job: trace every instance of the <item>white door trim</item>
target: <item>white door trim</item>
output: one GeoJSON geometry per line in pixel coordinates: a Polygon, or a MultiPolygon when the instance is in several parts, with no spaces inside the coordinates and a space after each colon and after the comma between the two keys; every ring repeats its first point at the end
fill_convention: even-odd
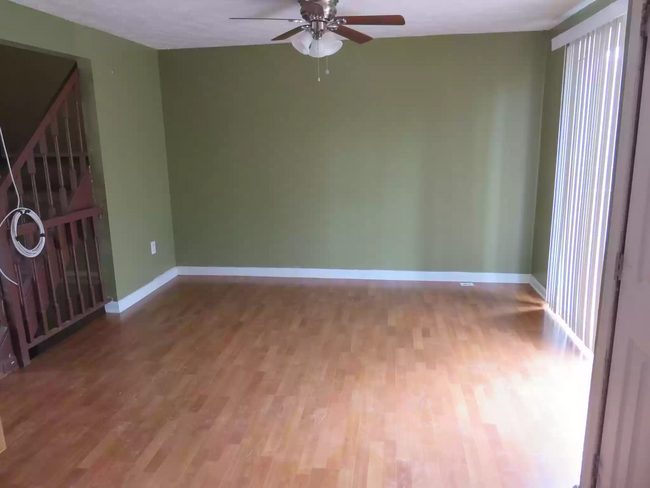
{"type": "Polygon", "coordinates": [[[641,70],[644,55],[642,38],[640,34],[643,6],[646,0],[631,0],[627,24],[628,41],[625,50],[626,64],[624,68],[624,74],[621,112],[608,235],[602,283],[600,305],[592,374],[580,486],[584,488],[595,488],[595,458],[599,454],[610,363],[608,357],[613,341],[615,319],[618,302],[618,288],[617,269],[618,257],[623,248],[624,236],[626,229],[628,208],[631,184],[631,171],[634,155],[637,120],[637,105],[640,94],[641,70]]]}

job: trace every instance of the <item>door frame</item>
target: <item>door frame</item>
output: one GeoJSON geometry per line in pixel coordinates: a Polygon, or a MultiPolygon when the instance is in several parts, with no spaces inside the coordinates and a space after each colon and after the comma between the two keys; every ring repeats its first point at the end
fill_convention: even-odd
{"type": "Polygon", "coordinates": [[[596,488],[606,401],[619,295],[619,290],[628,214],[639,111],[647,37],[642,34],[642,26],[645,22],[647,0],[629,0],[621,107],[619,122],[619,132],[614,171],[614,178],[600,301],[587,419],[580,484],[580,488],[596,488]]]}

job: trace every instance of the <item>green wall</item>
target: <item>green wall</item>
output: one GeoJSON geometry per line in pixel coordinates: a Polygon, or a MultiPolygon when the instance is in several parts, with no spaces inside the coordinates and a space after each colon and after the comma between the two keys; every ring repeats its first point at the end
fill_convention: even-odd
{"type": "Polygon", "coordinates": [[[113,298],[122,298],[178,263],[182,265],[263,266],[458,271],[531,272],[545,284],[553,193],[562,74],[563,52],[550,53],[550,39],[613,1],[599,0],[551,32],[377,40],[363,47],[346,42],[343,50],[330,59],[332,74],[316,82],[316,61],[299,55],[288,45],[158,52],[113,36],[0,0],[0,43],[76,58],[80,67],[97,200],[106,208],[101,234],[108,289],[113,298]],[[151,257],[148,242],[157,240],[158,254],[151,257]]]}
{"type": "Polygon", "coordinates": [[[539,169],[537,188],[537,195],[532,262],[532,275],[545,287],[547,280],[548,263],[553,205],[556,162],[562,89],[564,58],[564,49],[550,52],[550,39],[549,41],[549,50],[546,69],[544,99],[544,108],[542,126],[539,169]]]}
{"type": "Polygon", "coordinates": [[[575,26],[616,0],[597,0],[549,32],[549,41],[547,45],[548,54],[547,59],[542,128],[535,222],[532,262],[532,274],[544,287],[547,283],[548,261],[549,253],[554,191],[559,126],[564,62],[564,48],[551,52],[550,39],[575,26]]]}
{"type": "Polygon", "coordinates": [[[119,300],[176,265],[170,206],[169,186],[159,78],[158,55],[156,51],[93,29],[83,27],[6,1],[0,0],[0,42],[76,57],[80,66],[83,84],[84,104],[97,200],[105,204],[106,213],[102,230],[104,262],[109,293],[119,300]],[[149,241],[157,240],[158,252],[154,257],[150,253],[149,241]]]}
{"type": "Polygon", "coordinates": [[[290,45],[162,51],[159,56],[178,265],[337,268],[530,273],[544,77],[548,42],[547,33],[517,33],[378,40],[361,47],[346,41],[342,50],[330,59],[331,74],[318,83],[316,60],[298,54],[290,45]]]}
{"type": "MultiPolygon", "coordinates": [[[[41,121],[53,97],[74,65],[74,60],[69,58],[48,55],[41,53],[0,44],[0,95],[0,121],[10,156],[21,151],[41,121]],[[47,72],[47,76],[42,75],[47,72]]],[[[3,160],[0,173],[7,174],[6,164],[3,160]]]]}

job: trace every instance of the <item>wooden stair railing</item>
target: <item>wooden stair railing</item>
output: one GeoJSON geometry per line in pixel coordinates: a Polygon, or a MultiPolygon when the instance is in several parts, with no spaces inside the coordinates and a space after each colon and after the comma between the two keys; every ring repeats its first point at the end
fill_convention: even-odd
{"type": "MultiPolygon", "coordinates": [[[[68,76],[37,129],[11,167],[22,205],[33,209],[41,216],[46,232],[45,250],[36,259],[28,259],[18,253],[14,248],[7,228],[0,229],[0,266],[19,286],[2,279],[0,289],[15,352],[20,365],[24,367],[30,362],[29,350],[102,307],[105,302],[97,234],[97,222],[102,210],[94,204],[79,88],[79,73],[76,66],[68,76]]],[[[5,216],[17,201],[12,183],[5,168],[0,185],[0,215],[5,216]]],[[[29,223],[18,226],[18,236],[31,248],[39,238],[36,224],[29,223]]],[[[2,160],[0,166],[6,168],[6,161],[2,160]]]]}

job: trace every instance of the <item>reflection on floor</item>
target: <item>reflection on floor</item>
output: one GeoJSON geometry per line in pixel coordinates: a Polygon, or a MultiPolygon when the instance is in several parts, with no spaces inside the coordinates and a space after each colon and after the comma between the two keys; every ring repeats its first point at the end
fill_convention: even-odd
{"type": "Polygon", "coordinates": [[[571,486],[578,482],[591,364],[544,315],[541,301],[528,285],[480,285],[466,289],[453,284],[197,278],[179,278],[119,318],[100,318],[36,359],[31,366],[0,381],[0,409],[9,448],[0,458],[0,486],[7,488],[48,487],[435,487],[482,487],[571,486]]]}

